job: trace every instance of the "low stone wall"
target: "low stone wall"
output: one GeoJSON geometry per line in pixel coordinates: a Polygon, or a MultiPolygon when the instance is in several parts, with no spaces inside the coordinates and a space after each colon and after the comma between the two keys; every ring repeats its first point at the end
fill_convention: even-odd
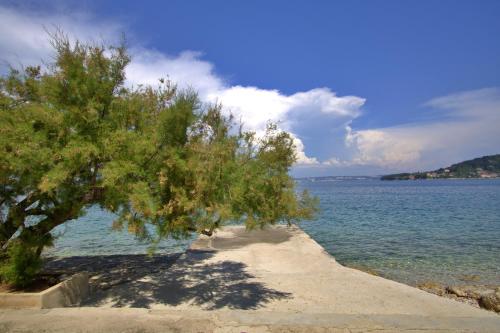
{"type": "Polygon", "coordinates": [[[89,286],[88,282],[89,278],[88,273],[83,272],[74,275],[68,279],[39,293],[0,293],[0,308],[54,308],[78,305],[89,295],[89,286]]]}

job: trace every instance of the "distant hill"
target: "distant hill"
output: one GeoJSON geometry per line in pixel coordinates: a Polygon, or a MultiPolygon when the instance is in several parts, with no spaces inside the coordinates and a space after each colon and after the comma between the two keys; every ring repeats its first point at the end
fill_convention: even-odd
{"type": "Polygon", "coordinates": [[[312,182],[328,182],[344,180],[377,180],[381,177],[377,176],[321,176],[317,177],[305,177],[293,178],[297,181],[312,182]]]}
{"type": "Polygon", "coordinates": [[[500,177],[500,154],[495,155],[485,156],[454,164],[446,168],[441,168],[437,170],[424,172],[405,173],[385,175],[381,177],[381,180],[399,180],[422,179],[460,178],[496,178],[500,177]]]}

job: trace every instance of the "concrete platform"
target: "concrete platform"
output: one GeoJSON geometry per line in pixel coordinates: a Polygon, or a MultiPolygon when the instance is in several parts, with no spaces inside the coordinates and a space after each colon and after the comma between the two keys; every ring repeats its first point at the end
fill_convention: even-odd
{"type": "Polygon", "coordinates": [[[22,310],[16,311],[0,311],[0,332],[128,332],[277,332],[344,331],[357,332],[372,331],[395,332],[405,331],[418,332],[500,332],[500,315],[441,297],[395,282],[342,266],[321,247],[299,228],[280,227],[260,231],[246,232],[242,227],[230,227],[218,232],[214,238],[201,237],[168,270],[153,274],[93,295],[83,308],[46,310],[46,312],[22,310]]]}

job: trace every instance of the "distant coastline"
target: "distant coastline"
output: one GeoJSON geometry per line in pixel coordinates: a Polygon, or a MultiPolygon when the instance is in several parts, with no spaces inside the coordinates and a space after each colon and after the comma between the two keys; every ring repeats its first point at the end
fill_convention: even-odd
{"type": "Polygon", "coordinates": [[[293,178],[297,181],[301,181],[320,182],[329,182],[333,181],[352,180],[379,180],[381,176],[321,176],[319,177],[305,177],[293,178]]]}
{"type": "Polygon", "coordinates": [[[408,180],[431,179],[487,179],[500,178],[500,154],[495,155],[490,155],[458,163],[445,168],[441,168],[433,171],[391,174],[380,177],[381,180],[408,180]]]}
{"type": "Polygon", "coordinates": [[[489,175],[484,176],[470,177],[437,177],[422,175],[424,173],[403,173],[399,174],[394,174],[381,176],[376,179],[385,181],[388,180],[485,180],[500,179],[500,174],[496,175],[489,176],[489,175]]]}

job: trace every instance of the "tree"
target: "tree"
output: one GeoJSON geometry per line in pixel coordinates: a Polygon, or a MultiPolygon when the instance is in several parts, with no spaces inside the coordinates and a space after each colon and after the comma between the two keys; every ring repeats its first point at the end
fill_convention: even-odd
{"type": "Polygon", "coordinates": [[[283,221],[290,223],[313,216],[317,202],[306,193],[298,196],[288,172],[295,160],[292,136],[270,124],[265,135],[259,138],[235,125],[232,118],[223,114],[221,105],[202,105],[194,91],[180,91],[170,81],[160,80],[159,87],[143,86],[129,88],[124,85],[126,67],[130,60],[125,48],[71,42],[61,33],[51,38],[55,53],[55,61],[44,70],[39,67],[28,67],[23,71],[13,71],[0,79],[0,245],[5,262],[15,260],[15,252],[38,258],[44,247],[52,243],[51,229],[85,213],[86,208],[96,204],[117,214],[116,227],[125,227],[139,237],[150,239],[153,245],[165,237],[183,237],[195,232],[211,235],[214,230],[229,221],[243,221],[249,229],[283,221]]]}

